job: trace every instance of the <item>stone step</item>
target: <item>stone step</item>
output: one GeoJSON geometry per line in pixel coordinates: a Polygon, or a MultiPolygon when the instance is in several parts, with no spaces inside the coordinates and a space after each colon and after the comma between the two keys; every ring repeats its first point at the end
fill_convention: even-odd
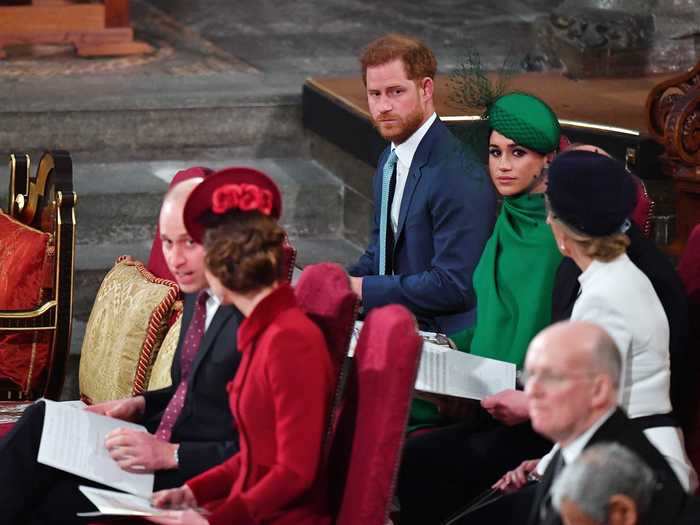
{"type": "Polygon", "coordinates": [[[342,227],[341,207],[344,188],[339,180],[313,161],[292,158],[278,159],[237,159],[200,159],[185,161],[74,163],[74,183],[79,199],[77,211],[78,231],[78,244],[132,243],[152,238],[162,197],[171,179],[177,171],[193,165],[204,165],[217,169],[233,165],[242,165],[260,169],[277,182],[283,195],[284,207],[282,222],[290,235],[309,236],[338,235],[342,227]]]}
{"type": "Polygon", "coordinates": [[[46,149],[65,149],[74,154],[81,152],[107,156],[112,159],[129,158],[135,153],[141,158],[155,159],[152,152],[216,147],[233,148],[254,157],[269,157],[273,155],[304,154],[303,128],[301,122],[301,97],[298,89],[292,90],[284,78],[262,81],[258,74],[225,74],[185,77],[154,77],[144,74],[124,77],[94,75],[80,77],[79,82],[69,77],[52,77],[49,95],[44,82],[28,82],[4,83],[6,97],[0,112],[3,130],[0,134],[0,151],[40,151],[46,149]]]}

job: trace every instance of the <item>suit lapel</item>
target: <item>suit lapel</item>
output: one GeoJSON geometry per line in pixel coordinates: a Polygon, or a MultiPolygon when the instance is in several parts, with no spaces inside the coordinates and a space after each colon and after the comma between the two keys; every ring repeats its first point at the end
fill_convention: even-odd
{"type": "Polygon", "coordinates": [[[538,485],[530,515],[529,525],[534,525],[544,523],[540,518],[540,509],[541,507],[547,499],[553,484],[556,469],[555,467],[560,461],[561,455],[562,453],[560,448],[552,458],[548,466],[543,475],[542,479],[538,485]]]}
{"type": "MultiPolygon", "coordinates": [[[[212,347],[220,332],[232,316],[235,315],[235,308],[226,306],[220,306],[214,316],[209,326],[206,330],[200,344],[200,348],[195,359],[190,377],[194,378],[201,363],[212,347]]],[[[235,347],[230,350],[235,352],[235,347]]]]}
{"type": "MultiPolygon", "coordinates": [[[[560,524],[561,521],[556,514],[550,512],[550,519],[545,521],[540,520],[540,508],[547,498],[553,485],[556,466],[562,453],[560,448],[550,462],[537,489],[529,521],[529,525],[535,525],[560,524]]],[[[626,418],[618,407],[611,415],[596,431],[591,437],[584,448],[587,448],[597,442],[616,441],[622,428],[624,428],[626,418]]]]}
{"type": "Polygon", "coordinates": [[[596,431],[591,437],[585,446],[584,449],[589,447],[597,443],[606,442],[615,442],[619,441],[620,436],[626,432],[626,428],[630,421],[619,408],[616,408],[614,412],[608,418],[596,431]]]}
{"type": "Polygon", "coordinates": [[[420,167],[416,166],[416,159],[414,158],[407,178],[402,197],[396,236],[395,247],[402,234],[406,219],[407,214],[416,188],[421,177],[421,171],[420,167]]]}
{"type": "Polygon", "coordinates": [[[403,231],[407,215],[416,189],[422,176],[422,169],[428,161],[434,143],[444,125],[437,117],[435,121],[431,126],[421,141],[412,160],[407,179],[402,196],[394,248],[397,245],[403,231]]]}

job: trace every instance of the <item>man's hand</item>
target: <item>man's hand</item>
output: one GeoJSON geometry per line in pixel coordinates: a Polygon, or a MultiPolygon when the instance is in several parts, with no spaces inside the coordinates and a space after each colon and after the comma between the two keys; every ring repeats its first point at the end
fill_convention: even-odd
{"type": "Polygon", "coordinates": [[[194,510],[187,510],[185,511],[169,511],[161,515],[146,517],[145,519],[151,522],[166,525],[208,525],[209,523],[203,515],[194,510]]]}
{"type": "Polygon", "coordinates": [[[86,407],[88,411],[126,421],[136,422],[140,420],[144,413],[145,409],[145,399],[142,395],[134,397],[100,403],[86,407]]]}
{"type": "Polygon", "coordinates": [[[363,277],[357,277],[349,276],[352,291],[357,295],[360,300],[362,300],[362,285],[363,277]]]}
{"type": "Polygon", "coordinates": [[[182,486],[177,488],[159,491],[152,495],[151,501],[152,505],[158,508],[179,509],[197,508],[197,501],[191,489],[187,484],[183,484],[182,486]]]}
{"type": "Polygon", "coordinates": [[[481,403],[482,407],[491,414],[491,416],[509,426],[515,425],[529,420],[528,401],[525,392],[509,389],[483,399],[481,403]]]}
{"type": "Polygon", "coordinates": [[[158,439],[152,434],[142,431],[124,428],[118,428],[107,435],[105,445],[111,456],[123,470],[136,473],[151,472],[158,470],[165,470],[178,468],[175,459],[175,451],[179,445],[166,442],[158,439]]]}
{"type": "Polygon", "coordinates": [[[492,486],[492,488],[507,492],[515,491],[523,487],[527,483],[529,475],[536,470],[539,460],[539,459],[525,460],[515,469],[508,472],[492,486]]]}

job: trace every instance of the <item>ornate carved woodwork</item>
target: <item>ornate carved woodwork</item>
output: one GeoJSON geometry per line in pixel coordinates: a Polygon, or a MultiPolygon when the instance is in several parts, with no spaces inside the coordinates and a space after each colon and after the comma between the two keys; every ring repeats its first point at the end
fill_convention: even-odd
{"type": "Polygon", "coordinates": [[[664,146],[665,153],[662,157],[663,172],[674,179],[676,192],[676,238],[671,248],[672,253],[680,253],[694,225],[700,223],[700,62],[695,67],[683,74],[661,83],[654,87],[649,94],[646,103],[646,113],[649,132],[652,138],[664,146]]]}

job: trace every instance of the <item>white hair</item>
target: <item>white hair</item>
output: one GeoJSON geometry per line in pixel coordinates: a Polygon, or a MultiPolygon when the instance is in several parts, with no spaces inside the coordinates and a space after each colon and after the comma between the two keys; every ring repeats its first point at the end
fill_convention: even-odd
{"type": "Polygon", "coordinates": [[[626,495],[635,502],[639,516],[643,517],[648,510],[656,484],[656,479],[652,470],[634,453],[618,443],[607,443],[593,446],[585,450],[577,460],[565,468],[552,487],[552,504],[558,512],[564,499],[571,501],[584,513],[598,523],[606,523],[610,497],[616,494],[626,495]]]}

